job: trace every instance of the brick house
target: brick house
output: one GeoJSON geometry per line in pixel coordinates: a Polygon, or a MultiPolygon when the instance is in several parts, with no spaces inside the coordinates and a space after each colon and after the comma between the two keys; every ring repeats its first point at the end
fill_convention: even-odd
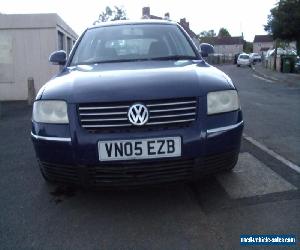
{"type": "Polygon", "coordinates": [[[199,48],[200,42],[197,35],[191,30],[189,26],[189,22],[186,21],[186,18],[182,18],[179,23],[185,30],[189,35],[192,39],[194,43],[197,47],[198,48],[199,48]]]}
{"type": "MultiPolygon", "coordinates": [[[[191,30],[189,26],[189,22],[187,22],[186,18],[181,18],[183,19],[180,19],[179,23],[189,35],[190,36],[197,47],[198,48],[200,44],[199,40],[196,34],[191,30]]],[[[150,7],[143,7],[142,10],[142,18],[155,19],[166,20],[170,20],[170,15],[169,13],[165,13],[164,18],[157,16],[151,14],[150,11],[150,7]]]]}
{"type": "Polygon", "coordinates": [[[262,54],[262,53],[267,51],[268,50],[273,47],[273,39],[271,35],[255,35],[253,43],[253,52],[256,53],[262,54]]]}
{"type": "Polygon", "coordinates": [[[214,46],[215,54],[222,54],[231,57],[238,53],[242,53],[243,51],[244,40],[242,36],[238,36],[234,37],[225,37],[221,38],[217,37],[213,37],[210,39],[210,43],[214,46]]]}
{"type": "Polygon", "coordinates": [[[160,16],[151,15],[150,12],[150,7],[143,7],[142,10],[142,18],[147,19],[147,18],[150,19],[160,19],[158,20],[167,19],[169,17],[169,13],[167,13],[165,14],[165,18],[159,17],[160,16]]]}

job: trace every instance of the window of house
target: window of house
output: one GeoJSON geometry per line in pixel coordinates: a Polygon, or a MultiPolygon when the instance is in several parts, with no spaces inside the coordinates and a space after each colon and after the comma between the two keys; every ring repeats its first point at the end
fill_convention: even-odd
{"type": "Polygon", "coordinates": [[[67,37],[67,54],[69,55],[72,48],[72,41],[70,37],[67,37]]]}
{"type": "Polygon", "coordinates": [[[64,34],[62,32],[58,31],[58,50],[64,50],[64,34]]]}

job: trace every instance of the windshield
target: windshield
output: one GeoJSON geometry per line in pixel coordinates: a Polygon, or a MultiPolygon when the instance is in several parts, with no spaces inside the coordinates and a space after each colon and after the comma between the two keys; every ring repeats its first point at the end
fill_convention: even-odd
{"type": "Polygon", "coordinates": [[[176,25],[152,24],[138,24],[136,25],[120,25],[94,28],[86,31],[76,50],[71,62],[70,65],[87,64],[121,61],[142,60],[165,60],[194,59],[198,59],[192,47],[180,29],[176,25]]]}
{"type": "Polygon", "coordinates": [[[240,55],[240,57],[238,58],[243,59],[249,59],[249,56],[247,55],[240,55]]]}

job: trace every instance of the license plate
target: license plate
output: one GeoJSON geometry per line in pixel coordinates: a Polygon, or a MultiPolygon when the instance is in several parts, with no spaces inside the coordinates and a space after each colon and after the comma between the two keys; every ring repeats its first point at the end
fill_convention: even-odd
{"type": "Polygon", "coordinates": [[[99,141],[98,144],[99,160],[102,161],[127,160],[144,159],[162,158],[169,157],[176,157],[181,156],[181,137],[166,137],[162,138],[141,139],[135,140],[123,140],[103,141],[99,141]]]}

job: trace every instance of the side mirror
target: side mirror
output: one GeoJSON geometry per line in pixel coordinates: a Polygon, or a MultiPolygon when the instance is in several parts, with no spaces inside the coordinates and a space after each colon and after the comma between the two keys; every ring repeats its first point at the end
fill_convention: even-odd
{"type": "Polygon", "coordinates": [[[201,51],[201,56],[206,58],[207,56],[208,58],[208,52],[206,51],[201,51]]]}
{"type": "Polygon", "coordinates": [[[201,55],[202,57],[207,58],[209,54],[214,54],[215,52],[214,53],[214,49],[213,45],[206,43],[201,43],[199,47],[200,47],[201,55]]]}
{"type": "Polygon", "coordinates": [[[63,50],[58,50],[60,51],[56,51],[50,54],[52,55],[49,56],[49,60],[52,64],[57,65],[63,65],[65,64],[67,60],[67,56],[65,51],[63,50]]]}

